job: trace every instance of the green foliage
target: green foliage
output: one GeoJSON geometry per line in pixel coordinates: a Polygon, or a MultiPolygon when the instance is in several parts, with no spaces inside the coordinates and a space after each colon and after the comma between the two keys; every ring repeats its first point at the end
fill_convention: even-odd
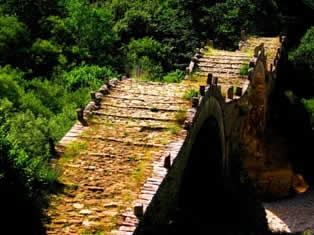
{"type": "Polygon", "coordinates": [[[170,132],[175,135],[176,134],[180,131],[181,128],[177,125],[172,125],[174,126],[170,126],[169,129],[170,132]]]}
{"type": "Polygon", "coordinates": [[[93,61],[101,64],[104,60],[111,60],[110,56],[113,44],[117,40],[117,36],[113,30],[113,23],[111,14],[109,10],[105,8],[95,8],[90,6],[88,0],[70,0],[65,2],[65,7],[68,13],[68,17],[64,19],[65,28],[70,32],[75,43],[72,47],[73,54],[79,56],[83,60],[93,61]]]}
{"type": "Polygon", "coordinates": [[[63,79],[66,83],[66,87],[73,91],[74,91],[80,88],[86,87],[90,87],[95,89],[99,87],[107,80],[117,75],[117,74],[113,72],[110,68],[106,67],[92,66],[80,66],[82,67],[77,67],[70,71],[63,74],[63,79]]]}
{"type": "Polygon", "coordinates": [[[5,62],[1,57],[8,59],[6,60],[10,60],[14,59],[12,57],[16,56],[21,54],[25,48],[23,48],[27,42],[29,38],[29,37],[25,24],[21,22],[14,16],[1,16],[1,13],[0,15],[0,53],[1,55],[0,64],[4,64],[5,62]]]}
{"type": "Polygon", "coordinates": [[[177,83],[182,81],[184,77],[184,72],[180,71],[181,70],[177,70],[173,72],[169,72],[167,75],[163,77],[163,81],[167,82],[168,83],[177,83]]]}
{"type": "Polygon", "coordinates": [[[16,14],[22,21],[26,22],[27,25],[35,27],[35,26],[38,22],[39,19],[43,16],[51,15],[56,14],[58,9],[57,5],[58,0],[49,0],[51,1],[43,0],[6,0],[4,6],[4,10],[6,13],[13,14],[11,15],[16,14]]]}
{"type": "Polygon", "coordinates": [[[131,8],[125,13],[124,18],[117,22],[115,26],[116,31],[120,34],[122,41],[126,41],[129,38],[135,38],[135,39],[143,37],[148,34],[150,30],[151,16],[149,13],[143,10],[139,10],[134,8],[131,8]]]}
{"type": "MultiPolygon", "coordinates": [[[[300,234],[304,235],[312,235],[312,233],[310,229],[307,229],[300,234]]],[[[313,2],[313,6],[314,8],[314,4],[313,2]]]]}
{"type": "Polygon", "coordinates": [[[313,9],[314,9],[314,1],[312,0],[302,0],[303,2],[313,9]]]}
{"type": "Polygon", "coordinates": [[[175,119],[177,123],[177,124],[182,125],[185,121],[186,120],[186,116],[187,110],[180,110],[176,112],[175,115],[175,119]]]}
{"type": "Polygon", "coordinates": [[[169,51],[168,47],[163,45],[157,41],[151,38],[146,37],[141,39],[136,40],[132,40],[129,44],[127,48],[127,62],[130,69],[133,73],[135,77],[145,78],[151,80],[162,80],[161,76],[163,72],[162,66],[160,61],[165,60],[166,56],[169,51]]]}
{"type": "Polygon", "coordinates": [[[88,144],[84,141],[77,141],[79,142],[74,142],[68,145],[66,150],[65,151],[65,156],[69,158],[72,158],[79,154],[81,151],[86,149],[87,145],[88,144]]]}
{"type": "Polygon", "coordinates": [[[240,33],[241,29],[246,28],[250,28],[255,11],[255,7],[253,3],[249,0],[227,0],[225,1],[219,2],[207,9],[205,8],[202,9],[205,13],[203,18],[201,19],[201,23],[208,25],[212,27],[213,37],[215,40],[215,45],[221,46],[228,47],[233,49],[236,48],[240,37],[240,33]]]}
{"type": "Polygon", "coordinates": [[[6,66],[2,68],[0,66],[0,99],[7,98],[7,99],[15,104],[17,104],[24,91],[23,90],[19,85],[18,82],[21,77],[22,77],[22,73],[19,72],[13,69],[9,66],[6,66]]]}
{"type": "Polygon", "coordinates": [[[55,183],[58,177],[58,173],[49,168],[47,164],[47,161],[43,161],[40,157],[32,157],[16,145],[11,143],[6,136],[7,135],[2,129],[0,132],[0,171],[4,177],[2,180],[22,181],[22,185],[26,186],[28,190],[28,197],[32,198],[38,194],[38,190],[42,190],[41,189],[40,185],[49,185],[55,183]]]}
{"type": "Polygon", "coordinates": [[[198,97],[199,95],[199,91],[194,89],[190,89],[186,91],[185,90],[183,97],[184,99],[188,99],[188,100],[194,97],[198,97]]]}
{"type": "Polygon", "coordinates": [[[243,64],[242,66],[241,64],[240,71],[240,75],[244,76],[248,75],[249,65],[247,64],[243,64]]]}
{"type": "Polygon", "coordinates": [[[314,74],[314,27],[313,25],[306,33],[302,39],[300,44],[298,48],[289,54],[289,59],[292,61],[296,64],[301,64],[309,66],[309,67],[314,74]]]}
{"type": "Polygon", "coordinates": [[[9,141],[15,145],[23,147],[27,153],[28,153],[32,156],[47,158],[49,155],[49,145],[47,140],[49,135],[48,122],[45,118],[40,117],[36,118],[33,113],[29,109],[24,113],[19,113],[13,117],[10,121],[10,130],[8,136],[9,141]]]}
{"type": "Polygon", "coordinates": [[[314,99],[302,99],[302,102],[305,107],[307,111],[311,116],[311,119],[312,127],[314,127],[314,99]]]}
{"type": "Polygon", "coordinates": [[[55,44],[55,42],[47,40],[37,39],[33,44],[30,51],[31,51],[32,55],[32,59],[34,63],[34,70],[37,71],[41,71],[37,74],[42,74],[44,75],[50,72],[52,72],[53,67],[57,65],[58,63],[65,64],[67,60],[63,61],[61,58],[62,49],[59,45],[55,44]]]}
{"type": "Polygon", "coordinates": [[[156,107],[151,107],[150,110],[152,112],[158,112],[160,110],[156,107]]]}

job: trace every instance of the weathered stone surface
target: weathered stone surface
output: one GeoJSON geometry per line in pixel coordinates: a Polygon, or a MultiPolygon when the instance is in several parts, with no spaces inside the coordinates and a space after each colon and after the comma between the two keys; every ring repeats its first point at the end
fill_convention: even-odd
{"type": "Polygon", "coordinates": [[[85,209],[83,211],[82,209],[79,213],[83,215],[89,215],[93,213],[91,210],[85,209]]]}
{"type": "Polygon", "coordinates": [[[75,203],[74,202],[73,207],[76,209],[83,209],[84,207],[84,205],[83,204],[75,203]]]}

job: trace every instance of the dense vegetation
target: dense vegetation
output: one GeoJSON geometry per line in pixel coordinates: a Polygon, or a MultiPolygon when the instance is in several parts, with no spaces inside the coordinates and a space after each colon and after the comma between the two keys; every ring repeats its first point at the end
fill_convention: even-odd
{"type": "MultiPolygon", "coordinates": [[[[178,82],[184,75],[182,71],[189,61],[194,49],[207,39],[214,39],[215,46],[231,49],[236,49],[240,36],[240,30],[245,28],[249,33],[272,35],[277,34],[285,27],[291,34],[293,39],[291,45],[296,50],[290,55],[296,71],[305,68],[308,73],[307,80],[313,88],[314,55],[314,28],[309,29],[313,22],[313,1],[271,0],[254,1],[250,0],[217,0],[213,1],[191,0],[106,0],[91,1],[83,0],[5,0],[0,2],[0,181],[1,197],[12,200],[22,191],[26,201],[38,203],[38,199],[42,197],[42,191],[51,188],[59,175],[49,168],[49,160],[54,154],[53,147],[72,125],[75,119],[75,108],[85,106],[89,99],[89,92],[101,85],[104,81],[123,73],[145,79],[169,82],[178,82]],[[298,40],[308,30],[299,47],[298,40]]],[[[313,101],[305,101],[309,109],[313,109],[313,101]]],[[[313,95],[311,88],[305,97],[310,99],[313,95]]]]}

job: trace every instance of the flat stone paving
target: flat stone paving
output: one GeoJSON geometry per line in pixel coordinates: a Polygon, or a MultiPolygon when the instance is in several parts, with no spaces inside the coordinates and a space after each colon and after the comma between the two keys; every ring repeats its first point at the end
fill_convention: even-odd
{"type": "Polygon", "coordinates": [[[180,149],[188,132],[181,128],[188,110],[191,106],[191,101],[182,98],[190,89],[199,90],[199,85],[205,85],[207,73],[212,73],[220,79],[218,83],[222,88],[222,92],[226,95],[226,90],[233,85],[241,87],[248,85],[247,77],[239,75],[239,70],[242,64],[248,63],[251,55],[251,49],[259,43],[258,38],[247,44],[247,48],[242,51],[231,52],[215,50],[201,58],[199,64],[200,72],[194,74],[190,79],[177,84],[173,84],[139,81],[132,79],[123,80],[110,89],[110,93],[104,97],[100,107],[88,121],[89,127],[84,127],[77,122],[61,141],[57,147],[58,152],[62,153],[61,157],[55,161],[54,166],[62,172],[60,180],[64,187],[59,193],[52,196],[50,205],[46,212],[48,219],[45,223],[47,230],[47,234],[132,234],[138,222],[137,218],[134,214],[134,205],[143,205],[145,210],[167,173],[164,163],[165,159],[170,153],[173,161],[180,149]]]}
{"type": "Polygon", "coordinates": [[[62,170],[61,181],[65,188],[60,193],[53,196],[47,212],[50,221],[46,221],[47,234],[94,234],[98,232],[109,232],[116,229],[112,234],[121,233],[127,234],[134,230],[137,220],[133,212],[133,206],[137,203],[141,203],[147,206],[167,172],[163,166],[166,155],[170,153],[174,157],[179,150],[186,134],[182,127],[186,112],[191,105],[190,101],[182,98],[185,91],[191,89],[194,85],[186,83],[174,84],[143,82],[129,79],[121,81],[117,86],[111,88],[109,94],[104,97],[101,108],[94,113],[93,117],[88,120],[89,126],[85,127],[77,123],[59,143],[57,150],[63,154],[54,164],[56,168],[62,170]]]}

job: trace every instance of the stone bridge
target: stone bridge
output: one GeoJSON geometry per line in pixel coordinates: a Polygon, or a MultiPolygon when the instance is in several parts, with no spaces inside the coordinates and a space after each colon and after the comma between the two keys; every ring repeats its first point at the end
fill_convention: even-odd
{"type": "Polygon", "coordinates": [[[46,224],[48,234],[96,234],[101,231],[112,234],[138,234],[145,233],[140,228],[135,231],[141,217],[147,224],[170,224],[172,210],[183,204],[188,205],[204,197],[202,193],[197,194],[197,189],[211,181],[211,185],[223,182],[229,173],[230,153],[238,149],[240,142],[246,146],[245,163],[250,175],[262,193],[287,191],[292,182],[274,182],[282,179],[280,174],[292,174],[292,169],[266,170],[262,136],[267,118],[267,95],[276,79],[277,67],[284,56],[284,37],[276,38],[264,38],[252,37],[246,38],[242,35],[245,40],[241,41],[238,51],[232,52],[214,49],[211,40],[203,49],[198,49],[187,70],[187,76],[182,83],[172,84],[142,81],[124,77],[112,80],[97,92],[91,94],[92,100],[84,110],[78,110],[78,121],[55,148],[60,156],[54,162],[54,166],[62,172],[60,179],[64,187],[61,192],[53,196],[47,214],[49,220],[46,224]]]}

